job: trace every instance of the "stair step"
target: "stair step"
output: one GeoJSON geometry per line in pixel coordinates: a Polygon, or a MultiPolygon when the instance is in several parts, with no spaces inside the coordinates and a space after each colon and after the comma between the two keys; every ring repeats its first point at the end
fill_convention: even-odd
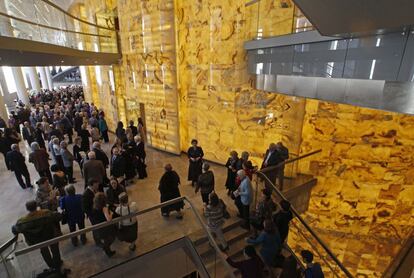
{"type": "MultiPolygon", "coordinates": [[[[205,233],[203,229],[201,229],[189,235],[189,237],[192,241],[195,247],[196,246],[200,245],[208,241],[208,238],[205,233]]],[[[242,221],[242,220],[236,217],[231,217],[230,219],[226,219],[226,220],[223,226],[223,233],[225,233],[240,225],[242,221]]]]}

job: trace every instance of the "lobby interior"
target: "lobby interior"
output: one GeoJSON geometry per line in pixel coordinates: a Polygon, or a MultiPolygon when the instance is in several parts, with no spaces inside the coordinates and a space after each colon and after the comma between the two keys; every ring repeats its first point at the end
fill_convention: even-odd
{"type": "MultiPolygon", "coordinates": [[[[185,155],[192,139],[196,138],[204,151],[204,159],[211,162],[217,178],[217,191],[229,207],[231,215],[236,215],[236,211],[224,188],[226,171],[224,166],[231,150],[249,152],[253,163],[260,166],[264,154],[270,143],[282,142],[289,150],[291,161],[284,172],[288,180],[281,192],[296,206],[302,219],[293,221],[287,244],[298,255],[303,248],[316,250],[318,260],[322,262],[327,277],[408,277],[413,276],[414,182],[414,19],[406,23],[404,15],[396,16],[414,5],[399,1],[400,8],[392,11],[396,22],[376,21],[390,1],[382,0],[375,4],[381,8],[371,11],[369,4],[343,8],[339,0],[326,7],[326,18],[320,18],[324,1],[315,0],[312,8],[302,0],[100,0],[56,1],[40,0],[28,1],[0,0],[0,66],[13,68],[64,65],[79,66],[86,101],[104,110],[110,131],[114,132],[119,121],[125,124],[141,117],[146,126],[149,180],[137,182],[128,188],[140,211],[159,204],[157,184],[166,162],[171,163],[183,179],[186,175],[187,160],[185,155]],[[329,30],[326,23],[340,13],[344,14],[337,21],[350,17],[343,25],[332,23],[329,30]],[[412,266],[401,276],[392,276],[408,260],[412,266]],[[387,101],[391,89],[395,98],[400,97],[399,102],[387,101]],[[333,258],[315,237],[313,233],[333,252],[333,258]],[[311,51],[313,56],[295,61],[311,51]],[[25,40],[34,44],[34,48],[24,44],[25,40]],[[7,33],[5,25],[14,28],[7,33]],[[344,272],[335,259],[348,271],[344,272]],[[363,12],[353,14],[359,7],[363,12]],[[337,97],[343,91],[345,96],[337,97]]],[[[83,250],[73,250],[68,241],[62,252],[69,260],[73,276],[88,277],[144,254],[187,235],[200,237],[201,226],[187,205],[183,222],[162,219],[158,211],[141,215],[138,249],[133,255],[127,252],[114,260],[97,256],[93,246],[83,250]]],[[[24,211],[23,203],[33,196],[28,192],[20,192],[9,172],[3,166],[0,170],[0,182],[3,192],[0,196],[1,219],[0,238],[3,245],[11,236],[10,227],[24,211]]],[[[202,201],[189,185],[183,182],[181,193],[195,204],[195,210],[202,214],[202,201]]],[[[37,261],[29,257],[32,251],[15,258],[17,265],[30,261],[30,267],[36,268],[37,261]]],[[[213,277],[226,277],[228,269],[222,265],[219,272],[209,273],[213,277]]],[[[240,239],[242,234],[229,228],[230,232],[224,236],[240,239]]],[[[255,177],[253,183],[257,191],[263,186],[261,178],[255,177]]],[[[164,273],[162,277],[186,277],[182,274],[164,273]]],[[[239,258],[241,245],[230,250],[239,258]]],[[[232,228],[234,219],[225,224],[232,228]]],[[[75,176],[81,179],[80,171],[75,171],[75,176]]],[[[84,185],[76,184],[79,192],[84,185]]],[[[19,99],[25,93],[17,91],[19,99]]]]}

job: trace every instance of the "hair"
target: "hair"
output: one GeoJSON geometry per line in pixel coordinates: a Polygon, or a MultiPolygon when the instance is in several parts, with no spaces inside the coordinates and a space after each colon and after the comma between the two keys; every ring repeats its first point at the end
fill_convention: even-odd
{"type": "Polygon", "coordinates": [[[50,169],[51,169],[52,172],[56,172],[62,169],[56,164],[53,164],[50,169]]]}
{"type": "Polygon", "coordinates": [[[57,138],[52,139],[52,143],[55,144],[59,144],[59,138],[55,137],[57,138]]]}
{"type": "Polygon", "coordinates": [[[271,219],[265,219],[264,222],[264,231],[269,234],[274,234],[276,231],[275,225],[273,223],[271,219]]]}
{"type": "Polygon", "coordinates": [[[123,121],[119,121],[117,124],[117,128],[123,128],[124,126],[122,122],[123,121]]]}
{"type": "Polygon", "coordinates": [[[39,122],[36,123],[36,128],[41,128],[42,124],[39,122]]]}
{"type": "Polygon", "coordinates": [[[233,151],[230,152],[230,155],[231,157],[236,156],[237,158],[238,154],[237,152],[233,150],[233,151]]]}
{"type": "Polygon", "coordinates": [[[289,211],[291,206],[290,202],[289,202],[285,200],[281,200],[280,203],[280,205],[284,211],[289,211]]]}
{"type": "Polygon", "coordinates": [[[60,147],[64,149],[68,148],[67,147],[67,143],[65,141],[61,141],[60,143],[60,147]]]}
{"type": "Polygon", "coordinates": [[[12,143],[11,148],[13,151],[18,150],[18,145],[17,144],[13,144],[12,143]]]}
{"type": "Polygon", "coordinates": [[[131,119],[129,122],[130,125],[133,125],[134,123],[133,119],[132,121],[131,119]]]}
{"type": "Polygon", "coordinates": [[[65,191],[67,194],[72,196],[76,194],[76,190],[74,186],[72,185],[68,185],[65,187],[65,191]]]}
{"type": "Polygon", "coordinates": [[[117,185],[119,185],[119,184],[118,180],[114,177],[113,176],[110,180],[110,185],[112,182],[112,181],[116,182],[117,185]]]}
{"type": "Polygon", "coordinates": [[[237,173],[237,175],[240,177],[245,177],[246,176],[245,171],[241,169],[242,170],[238,170],[237,173]]]}
{"type": "Polygon", "coordinates": [[[170,165],[169,163],[164,166],[165,171],[172,171],[172,168],[173,170],[171,163],[170,165]]]}
{"type": "Polygon", "coordinates": [[[99,182],[97,179],[91,178],[88,180],[88,185],[91,186],[92,186],[96,183],[100,183],[99,182]]]}
{"type": "Polygon", "coordinates": [[[203,170],[208,171],[210,167],[209,163],[208,162],[204,162],[202,165],[203,170]]]}
{"type": "Polygon", "coordinates": [[[249,153],[247,151],[243,151],[241,154],[241,158],[244,160],[248,160],[249,156],[249,153]]]}
{"type": "Polygon", "coordinates": [[[126,192],[123,192],[118,195],[118,196],[120,204],[128,204],[128,196],[126,192]]]}
{"type": "Polygon", "coordinates": [[[314,257],[312,252],[308,250],[302,250],[301,253],[301,255],[303,259],[306,263],[310,263],[312,262],[314,257]]]}
{"type": "Polygon", "coordinates": [[[256,250],[255,250],[254,246],[250,245],[247,245],[244,249],[244,253],[250,258],[257,256],[256,250]]]}
{"type": "Polygon", "coordinates": [[[96,193],[93,201],[93,205],[94,209],[98,210],[102,210],[106,205],[107,204],[106,200],[106,196],[105,195],[103,192],[99,192],[97,193],[96,193]]]}
{"type": "Polygon", "coordinates": [[[36,211],[37,207],[37,202],[34,200],[29,200],[31,201],[27,201],[25,205],[27,210],[30,212],[32,212],[36,211]]]}
{"type": "Polygon", "coordinates": [[[216,193],[213,192],[209,194],[210,204],[210,205],[214,207],[218,205],[219,203],[219,199],[216,193]]]}
{"type": "Polygon", "coordinates": [[[138,118],[138,123],[143,125],[143,121],[141,117],[138,118]]]}
{"type": "Polygon", "coordinates": [[[36,142],[32,142],[30,146],[32,151],[34,152],[35,151],[40,149],[40,147],[38,143],[36,142]]]}
{"type": "Polygon", "coordinates": [[[46,177],[41,177],[36,183],[37,185],[41,185],[46,183],[48,180],[46,177]]]}
{"type": "Polygon", "coordinates": [[[94,143],[93,141],[92,147],[94,148],[98,148],[99,149],[101,147],[100,142],[95,141],[94,143]]]}
{"type": "Polygon", "coordinates": [[[195,143],[198,144],[198,143],[197,139],[192,139],[191,142],[191,144],[195,143]]]}
{"type": "Polygon", "coordinates": [[[95,159],[96,159],[96,155],[94,151],[90,151],[88,154],[88,158],[92,160],[95,159]]]}
{"type": "Polygon", "coordinates": [[[141,137],[138,135],[137,134],[134,138],[135,141],[139,141],[137,140],[141,141],[141,137]]]}

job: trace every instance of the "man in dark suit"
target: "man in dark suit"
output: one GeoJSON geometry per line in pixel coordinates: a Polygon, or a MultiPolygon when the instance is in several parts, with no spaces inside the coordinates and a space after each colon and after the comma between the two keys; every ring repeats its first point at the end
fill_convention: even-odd
{"type": "Polygon", "coordinates": [[[262,164],[261,169],[265,169],[264,168],[277,165],[278,161],[278,157],[276,149],[276,144],[272,143],[269,146],[269,147],[265,154],[263,163],[262,164]]]}
{"type": "Polygon", "coordinates": [[[34,140],[35,136],[35,131],[33,127],[31,126],[30,125],[28,121],[24,122],[24,127],[22,129],[23,139],[26,140],[29,145],[29,147],[34,140]]]}
{"type": "Polygon", "coordinates": [[[25,163],[25,158],[21,153],[19,150],[19,146],[17,144],[13,144],[11,147],[11,151],[8,152],[6,156],[6,163],[9,169],[14,172],[17,180],[20,186],[24,189],[29,188],[33,188],[33,185],[31,184],[30,177],[27,167],[25,163]],[[24,176],[26,183],[26,185],[23,181],[22,176],[24,176]]]}
{"type": "MultiPolygon", "coordinates": [[[[99,190],[99,181],[95,179],[92,178],[88,180],[88,185],[85,190],[82,196],[82,211],[85,213],[89,220],[91,219],[91,216],[93,208],[93,204],[95,195],[99,190]]],[[[100,240],[96,232],[93,232],[93,237],[96,245],[100,245],[100,240]]]]}
{"type": "Polygon", "coordinates": [[[94,142],[93,145],[92,151],[94,151],[95,152],[96,160],[101,161],[106,169],[109,165],[109,161],[108,157],[105,152],[101,149],[101,144],[98,142],[94,142]]]}
{"type": "MultiPolygon", "coordinates": [[[[264,169],[273,166],[275,166],[285,161],[289,157],[288,150],[281,142],[276,143],[278,144],[271,143],[268,149],[265,154],[261,169],[264,169]]],[[[276,179],[278,179],[278,183],[281,189],[283,187],[284,173],[284,165],[278,168],[271,171],[264,170],[267,177],[276,185],[276,179]]]]}
{"type": "Polygon", "coordinates": [[[116,178],[123,177],[125,173],[125,160],[123,156],[121,154],[120,156],[119,149],[116,147],[112,150],[113,154],[111,160],[111,162],[110,175],[116,178]]]}
{"type": "Polygon", "coordinates": [[[88,155],[89,160],[87,160],[83,165],[83,171],[85,182],[85,188],[88,184],[89,179],[93,179],[97,180],[101,187],[102,189],[103,185],[104,179],[106,176],[106,171],[104,166],[102,162],[98,160],[96,160],[96,156],[94,151],[92,151],[88,153],[88,155]]]}

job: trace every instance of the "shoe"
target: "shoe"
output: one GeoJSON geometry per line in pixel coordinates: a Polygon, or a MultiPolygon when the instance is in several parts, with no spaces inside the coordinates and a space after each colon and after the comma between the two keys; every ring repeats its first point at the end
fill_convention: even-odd
{"type": "Polygon", "coordinates": [[[135,251],[136,249],[136,245],[134,244],[135,245],[130,245],[129,248],[130,251],[135,251]]]}
{"type": "Polygon", "coordinates": [[[105,254],[110,258],[114,255],[115,255],[116,252],[114,251],[110,251],[105,254]]]}

